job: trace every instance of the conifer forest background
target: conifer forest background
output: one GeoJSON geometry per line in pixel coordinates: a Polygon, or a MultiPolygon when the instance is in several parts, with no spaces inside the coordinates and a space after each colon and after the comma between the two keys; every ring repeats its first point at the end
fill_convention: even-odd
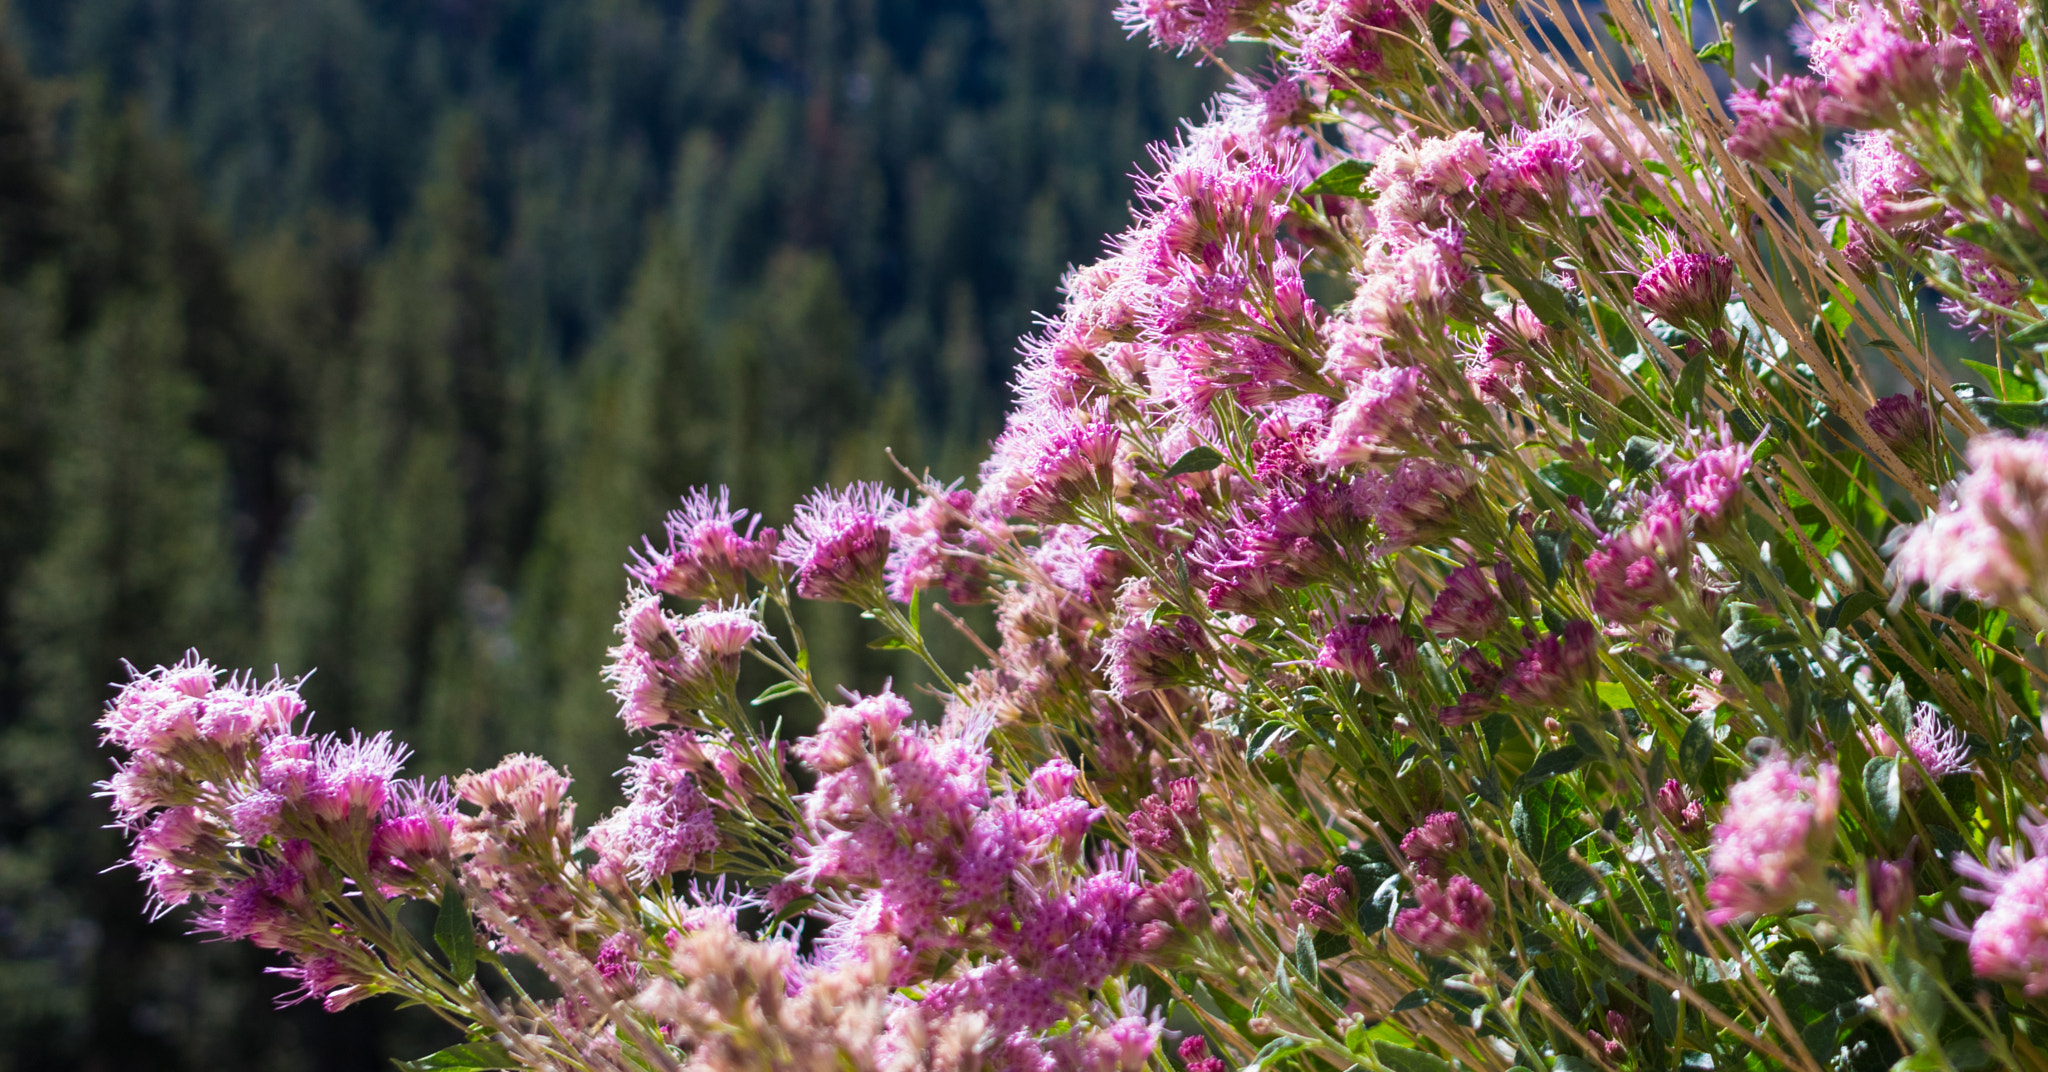
{"type": "MultiPolygon", "coordinates": [[[[314,1005],[272,1010],[281,991],[253,949],[191,941],[178,918],[144,923],[141,884],[108,866],[121,851],[88,787],[108,770],[90,725],[129,656],[145,667],[196,644],[233,666],[318,670],[306,688],[323,727],[401,730],[423,774],[454,773],[524,749],[565,761],[589,807],[607,807],[625,741],[596,672],[623,593],[625,551],[690,484],[720,483],[775,517],[817,480],[887,476],[887,445],[905,465],[965,474],[1000,423],[1009,358],[1034,309],[1053,308],[1059,276],[1126,221],[1131,161],[1200,106],[1222,77],[1132,43],[1095,0],[1000,4],[967,0],[17,0],[0,12],[0,979],[0,1070],[375,1069],[438,1047],[437,1023],[375,1002],[330,1016],[314,1005]]],[[[847,623],[816,622],[858,677],[915,676],[853,643],[847,623]]]]}
{"type": "MultiPolygon", "coordinates": [[[[372,1001],[337,1014],[273,1004],[285,989],[253,947],[190,940],[187,920],[145,921],[143,884],[109,866],[123,851],[90,787],[111,768],[91,725],[130,657],[145,668],[197,645],[223,665],[303,673],[320,728],[397,731],[420,751],[409,772],[450,775],[516,751],[541,752],[569,768],[592,815],[611,807],[626,739],[597,672],[624,594],[624,553],[690,485],[721,484],[774,521],[813,483],[890,477],[891,463],[967,475],[1000,425],[1015,342],[1056,302],[1059,277],[1128,222],[1132,164],[1223,85],[1225,74],[1130,42],[1101,0],[0,0],[0,1070],[381,1070],[450,1042],[432,1019],[372,1001]]],[[[806,625],[824,679],[915,687],[918,669],[855,641],[854,623],[825,610],[806,625]]],[[[1749,15],[1761,54],[1781,52],[1788,13],[1765,4],[1749,15]]]]}

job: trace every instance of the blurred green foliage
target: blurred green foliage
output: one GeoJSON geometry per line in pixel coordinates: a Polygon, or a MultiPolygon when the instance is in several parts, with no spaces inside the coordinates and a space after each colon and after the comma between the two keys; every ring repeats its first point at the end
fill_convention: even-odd
{"type": "MultiPolygon", "coordinates": [[[[0,1069],[372,1069],[434,1048],[439,1025],[374,1003],[338,1014],[270,1008],[280,990],[255,951],[189,941],[176,917],[150,923],[112,831],[88,786],[109,769],[90,725],[128,658],[145,667],[196,646],[229,665],[319,671],[306,688],[325,728],[395,729],[419,749],[413,772],[451,774],[511,750],[543,751],[577,775],[586,809],[606,804],[627,747],[597,675],[624,586],[623,553],[689,484],[722,482],[773,519],[816,480],[887,476],[886,445],[906,464],[964,473],[999,422],[1009,352],[1064,270],[1124,222],[1131,162],[1219,84],[1218,76],[1127,43],[1099,2],[719,0],[14,0],[0,72],[0,1069]]],[[[916,675],[857,642],[854,622],[826,615],[811,633],[834,679],[916,675]]]]}

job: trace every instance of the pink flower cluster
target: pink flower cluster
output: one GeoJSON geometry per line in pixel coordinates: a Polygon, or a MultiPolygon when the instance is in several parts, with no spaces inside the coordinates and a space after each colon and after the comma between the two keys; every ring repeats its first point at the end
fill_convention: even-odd
{"type": "Polygon", "coordinates": [[[1823,878],[1828,854],[1835,840],[1840,777],[1833,763],[1811,764],[1779,754],[1766,759],[1730,790],[1722,820],[1714,827],[1707,892],[1714,906],[1706,921],[1717,926],[1751,915],[1776,913],[1800,901],[1818,901],[1834,895],[1823,878]]]}
{"type": "Polygon", "coordinates": [[[2005,607],[2048,601],[2048,437],[2038,433],[2025,439],[1993,432],[1971,441],[1967,454],[1970,472],[1944,491],[1940,509],[1905,535],[1893,557],[1892,569],[1902,584],[1924,583],[1935,593],[1958,591],[1979,600],[2005,607]]]}

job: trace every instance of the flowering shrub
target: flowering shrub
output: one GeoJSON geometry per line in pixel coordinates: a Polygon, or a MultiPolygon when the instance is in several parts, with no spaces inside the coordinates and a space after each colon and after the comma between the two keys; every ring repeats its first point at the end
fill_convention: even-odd
{"type": "Polygon", "coordinates": [[[1136,224],[1068,282],[1066,307],[1026,348],[1016,408],[973,489],[921,479],[908,499],[877,484],[816,491],[780,532],[700,489],[638,555],[607,677],[644,747],[624,771],[627,805],[579,829],[565,772],[525,755],[447,783],[402,779],[395,741],[314,735],[293,684],[225,676],[197,658],[135,677],[100,723],[124,759],[106,788],[160,910],[196,903],[199,930],[281,951],[302,994],[333,1009],[381,993],[429,1006],[471,1034],[420,1068],[721,1069],[1827,1069],[2048,1067],[2048,764],[2036,728],[2048,600],[2048,382],[2034,344],[2048,344],[2041,13],[2004,0],[1845,5],[1808,16],[1810,74],[1761,80],[1717,101],[1691,6],[1610,5],[1599,48],[1566,7],[1390,0],[1126,0],[1121,16],[1164,47],[1208,53],[1235,35],[1268,40],[1277,68],[1239,86],[1157,159],[1136,224]],[[837,693],[811,675],[794,599],[850,602],[939,682],[924,718],[905,695],[837,693]],[[1915,295],[1930,287],[1953,322],[2000,343],[1989,391],[1943,383],[1915,295]],[[922,600],[994,603],[997,634],[981,667],[946,668],[927,647],[922,600]],[[753,707],[789,695],[816,705],[816,732],[780,738],[753,707]],[[411,903],[432,904],[432,932],[400,919],[411,903]]]}

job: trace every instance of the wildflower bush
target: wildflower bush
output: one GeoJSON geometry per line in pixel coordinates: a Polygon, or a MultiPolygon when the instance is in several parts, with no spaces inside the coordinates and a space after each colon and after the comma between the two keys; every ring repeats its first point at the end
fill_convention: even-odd
{"type": "Polygon", "coordinates": [[[2041,11],[2004,0],[1876,0],[1807,17],[1808,73],[1713,88],[1733,44],[1692,5],[1616,2],[1596,21],[1559,0],[1126,0],[1129,27],[1214,62],[1229,39],[1263,39],[1276,61],[1155,158],[1135,225],[1068,282],[1065,308],[1026,346],[1014,411],[973,488],[922,477],[908,497],[876,484],[817,491],[778,529],[700,488],[635,559],[608,679],[643,746],[623,772],[628,805],[579,828],[564,771],[523,754],[450,783],[403,779],[397,741],[315,734],[293,683],[224,675],[198,658],[134,677],[100,722],[122,762],[105,787],[160,911],[194,904],[198,930],[279,951],[302,995],[335,1009],[383,993],[433,1009],[468,1035],[416,1069],[1719,1069],[2048,1068],[2048,776],[2038,708],[2048,616],[2048,294],[2041,11]],[[813,677],[794,602],[851,602],[871,620],[875,644],[923,659],[935,687],[858,696],[813,677]],[[1927,291],[1945,318],[1996,342],[1983,387],[1956,386],[1928,353],[1927,291]],[[995,608],[981,666],[942,666],[926,639],[974,603],[995,608]],[[798,696],[819,713],[808,736],[765,723],[759,705],[798,696]]]}

